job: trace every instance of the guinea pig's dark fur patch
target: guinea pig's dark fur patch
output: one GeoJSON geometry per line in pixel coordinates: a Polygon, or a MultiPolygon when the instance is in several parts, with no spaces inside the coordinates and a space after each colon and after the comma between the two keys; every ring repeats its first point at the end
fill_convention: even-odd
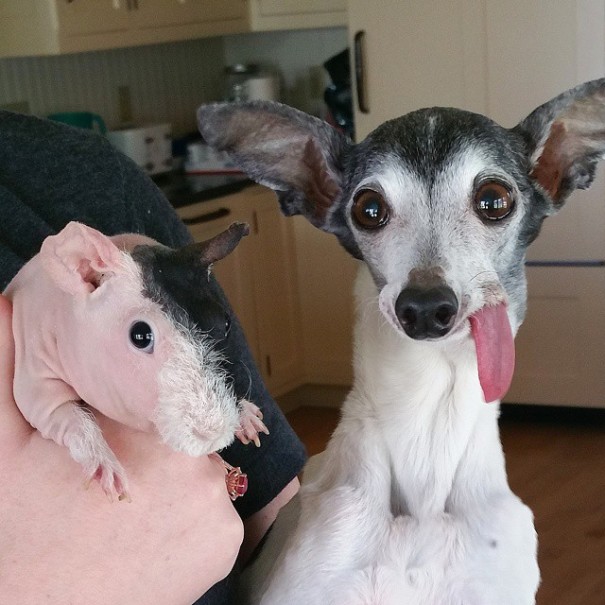
{"type": "Polygon", "coordinates": [[[188,249],[174,250],[158,246],[141,245],[135,248],[132,253],[133,258],[141,268],[144,288],[142,294],[160,305],[164,312],[188,330],[198,330],[207,335],[218,345],[226,337],[230,321],[230,313],[222,304],[216,292],[216,287],[209,274],[209,267],[194,256],[185,252],[188,249]]]}

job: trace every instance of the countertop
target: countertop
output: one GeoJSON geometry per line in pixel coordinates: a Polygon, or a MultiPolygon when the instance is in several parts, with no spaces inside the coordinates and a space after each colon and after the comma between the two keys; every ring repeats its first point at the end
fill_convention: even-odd
{"type": "Polygon", "coordinates": [[[177,208],[193,204],[198,202],[210,200],[237,192],[255,183],[242,173],[228,174],[187,174],[180,172],[173,172],[155,176],[153,180],[164,193],[172,205],[177,208]]]}

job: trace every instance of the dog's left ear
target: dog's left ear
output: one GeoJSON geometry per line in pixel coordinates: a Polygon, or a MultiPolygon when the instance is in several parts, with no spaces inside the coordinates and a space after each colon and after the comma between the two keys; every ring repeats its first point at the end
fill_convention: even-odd
{"type": "Polygon", "coordinates": [[[324,121],[282,104],[273,102],[253,101],[244,103],[219,103],[201,106],[198,111],[198,126],[205,140],[216,149],[228,152],[240,168],[256,181],[276,191],[283,211],[286,215],[303,214],[316,226],[327,231],[332,231],[329,220],[331,208],[341,192],[342,178],[342,156],[349,144],[346,138],[324,121]]]}
{"type": "Polygon", "coordinates": [[[599,79],[578,86],[560,95],[533,111],[529,116],[513,129],[523,137],[528,145],[531,165],[531,176],[551,198],[555,210],[560,208],[574,189],[588,189],[594,178],[597,163],[605,154],[605,79],[599,79]]]}

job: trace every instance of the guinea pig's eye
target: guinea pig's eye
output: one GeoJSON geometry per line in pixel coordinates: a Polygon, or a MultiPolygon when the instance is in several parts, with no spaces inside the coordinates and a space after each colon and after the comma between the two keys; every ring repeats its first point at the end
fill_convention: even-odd
{"type": "Polygon", "coordinates": [[[154,334],[150,325],[143,321],[137,321],[130,327],[130,341],[136,348],[146,353],[152,353],[154,348],[154,334]]]}
{"type": "Polygon", "coordinates": [[[229,335],[231,328],[231,324],[232,324],[230,315],[229,314],[225,314],[225,338],[229,335]]]}
{"type": "Polygon", "coordinates": [[[384,227],[388,222],[390,217],[389,208],[382,195],[374,190],[366,189],[362,189],[355,196],[351,212],[353,220],[360,228],[367,230],[372,230],[384,227]]]}
{"type": "Polygon", "coordinates": [[[474,206],[476,211],[481,217],[490,221],[498,221],[508,216],[513,210],[515,203],[512,193],[509,188],[497,181],[489,181],[479,185],[474,195],[474,206]]]}

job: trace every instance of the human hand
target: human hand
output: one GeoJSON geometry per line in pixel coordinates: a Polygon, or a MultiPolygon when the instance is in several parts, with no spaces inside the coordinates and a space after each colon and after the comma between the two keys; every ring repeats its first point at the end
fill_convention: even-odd
{"type": "Polygon", "coordinates": [[[124,465],[130,479],[132,502],[109,502],[96,482],[85,491],[80,466],[71,459],[67,450],[44,438],[23,419],[13,400],[12,381],[14,366],[10,303],[0,295],[0,484],[3,488],[0,493],[0,602],[62,604],[85,602],[89,605],[124,602],[134,605],[189,605],[231,570],[243,536],[242,524],[228,497],[222,463],[213,457],[192,458],[174,452],[161,444],[156,435],[137,432],[102,417],[98,421],[110,446],[124,465]]]}

